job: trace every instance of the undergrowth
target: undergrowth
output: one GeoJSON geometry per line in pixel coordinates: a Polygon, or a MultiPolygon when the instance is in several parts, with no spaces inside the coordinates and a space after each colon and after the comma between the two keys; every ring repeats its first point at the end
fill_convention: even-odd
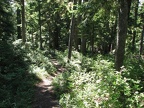
{"type": "Polygon", "coordinates": [[[143,78],[143,67],[144,63],[142,60],[134,59],[129,59],[127,58],[125,62],[125,66],[122,67],[120,72],[115,71],[114,68],[113,56],[104,56],[98,55],[92,58],[84,56],[83,56],[79,53],[74,51],[72,59],[69,64],[65,62],[67,61],[65,56],[62,57],[67,52],[65,52],[60,55],[63,59],[62,59],[67,69],[67,72],[63,73],[56,78],[54,79],[53,84],[55,86],[55,90],[57,93],[58,98],[59,96],[60,101],[59,101],[62,108],[140,108],[144,107],[144,92],[143,87],[144,83],[143,78]]]}
{"type": "Polygon", "coordinates": [[[27,42],[24,46],[21,41],[22,40],[16,40],[15,42],[11,43],[4,42],[0,42],[0,108],[31,108],[34,100],[35,88],[35,84],[39,82],[43,77],[47,77],[50,74],[56,71],[55,67],[54,67],[49,58],[50,58],[51,55],[46,53],[46,51],[41,51],[37,49],[33,49],[32,44],[27,42]]]}
{"type": "Polygon", "coordinates": [[[57,59],[61,66],[65,67],[66,71],[57,76],[53,81],[54,89],[59,99],[60,104],[62,108],[144,108],[144,87],[143,89],[144,82],[143,78],[144,72],[144,63],[142,59],[138,59],[135,57],[126,57],[125,62],[123,67],[122,67],[120,72],[115,71],[114,66],[114,55],[101,56],[103,55],[95,55],[91,57],[84,56],[78,52],[74,51],[73,52],[72,58],[68,64],[67,61],[67,51],[63,52],[55,51],[54,54],[46,50],[47,49],[41,50],[36,49],[38,48],[33,48],[32,44],[27,42],[26,45],[22,45],[22,43],[18,40],[11,44],[0,42],[0,53],[1,51],[0,58],[0,108],[31,108],[32,103],[34,94],[35,84],[44,77],[47,77],[57,71],[56,69],[51,61],[55,54],[55,58],[57,59]]]}
{"type": "Polygon", "coordinates": [[[25,51],[20,47],[16,45],[5,43],[7,42],[0,42],[0,53],[1,51],[0,58],[0,107],[3,108],[29,108],[31,103],[32,103],[32,99],[34,92],[33,93],[34,85],[37,81],[37,77],[33,74],[31,73],[30,75],[29,70],[29,66],[30,62],[29,62],[25,51]]]}

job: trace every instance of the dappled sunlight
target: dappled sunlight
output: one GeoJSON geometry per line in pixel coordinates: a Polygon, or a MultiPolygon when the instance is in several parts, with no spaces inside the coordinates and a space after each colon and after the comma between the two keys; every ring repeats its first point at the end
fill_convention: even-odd
{"type": "Polygon", "coordinates": [[[143,108],[144,106],[144,0],[0,0],[0,108],[143,108]]]}
{"type": "Polygon", "coordinates": [[[49,76],[48,72],[43,68],[41,69],[40,67],[34,66],[29,67],[32,68],[29,70],[31,71],[29,72],[34,74],[41,79],[45,78],[49,76]]]}
{"type": "Polygon", "coordinates": [[[54,95],[52,91],[47,88],[49,87],[44,87],[41,83],[40,85],[42,86],[38,86],[36,89],[35,96],[36,97],[34,101],[33,108],[59,108],[58,102],[59,101],[55,99],[53,95],[54,95]]]}
{"type": "Polygon", "coordinates": [[[60,99],[60,105],[65,108],[69,107],[84,108],[89,108],[93,106],[98,107],[104,106],[107,107],[115,107],[117,106],[118,108],[122,105],[121,101],[118,101],[120,97],[123,99],[128,106],[134,106],[135,102],[138,102],[135,104],[142,106],[144,105],[142,99],[144,98],[144,94],[142,88],[143,88],[142,81],[141,83],[139,79],[134,79],[132,73],[136,76],[137,75],[139,75],[138,72],[140,73],[144,69],[136,67],[138,66],[142,67],[143,64],[137,63],[137,61],[135,60],[131,61],[131,59],[127,58],[127,61],[126,66],[123,66],[121,71],[119,72],[115,71],[114,66],[113,60],[113,56],[107,56],[109,55],[103,56],[99,56],[95,57],[95,59],[89,57],[83,56],[83,60],[79,57],[76,56],[79,54],[75,54],[75,59],[72,59],[69,63],[65,62],[67,71],[66,72],[61,74],[55,78],[54,79],[53,81],[54,89],[56,93],[60,99]],[[123,75],[126,73],[131,73],[129,77],[127,75],[123,75]],[[122,98],[120,92],[124,92],[124,94],[122,98]],[[128,66],[132,66],[132,68],[126,67],[128,66]],[[136,73],[135,73],[135,69],[138,69],[136,73]],[[134,69],[134,70],[128,70],[130,69],[134,69]],[[76,62],[79,61],[81,62],[76,62]]]}

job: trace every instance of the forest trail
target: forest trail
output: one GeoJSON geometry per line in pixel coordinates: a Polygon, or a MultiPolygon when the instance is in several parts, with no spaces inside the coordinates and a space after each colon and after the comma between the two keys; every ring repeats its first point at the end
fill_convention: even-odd
{"type": "Polygon", "coordinates": [[[34,100],[33,108],[60,108],[58,100],[57,101],[56,96],[54,92],[52,84],[53,78],[60,74],[60,73],[64,72],[65,68],[64,68],[60,65],[59,64],[57,60],[55,59],[51,59],[51,61],[56,68],[58,70],[54,73],[56,74],[51,75],[47,78],[43,78],[41,82],[37,84],[36,83],[36,88],[34,100]]]}

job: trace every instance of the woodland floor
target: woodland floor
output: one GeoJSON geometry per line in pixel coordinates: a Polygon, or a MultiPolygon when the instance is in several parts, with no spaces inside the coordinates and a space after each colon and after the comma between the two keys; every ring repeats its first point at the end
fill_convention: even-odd
{"type": "Polygon", "coordinates": [[[54,92],[52,84],[53,78],[57,76],[59,74],[63,72],[64,72],[65,68],[64,68],[60,65],[59,64],[57,60],[55,59],[51,59],[52,64],[53,63],[57,70],[55,73],[56,74],[51,75],[47,78],[43,78],[41,82],[37,84],[36,85],[35,94],[33,108],[60,108],[58,100],[57,101],[56,96],[54,92]]]}

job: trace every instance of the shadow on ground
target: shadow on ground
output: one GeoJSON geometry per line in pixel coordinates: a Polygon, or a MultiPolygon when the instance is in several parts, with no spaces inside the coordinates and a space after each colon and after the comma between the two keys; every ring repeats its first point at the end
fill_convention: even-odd
{"type": "Polygon", "coordinates": [[[38,84],[37,84],[35,93],[35,97],[38,97],[36,98],[35,98],[33,108],[60,108],[59,105],[58,100],[57,100],[53,90],[53,88],[51,84],[51,79],[47,78],[49,79],[46,79],[38,84]]]}
{"type": "Polygon", "coordinates": [[[55,77],[61,73],[64,72],[65,69],[60,65],[56,59],[52,58],[51,57],[51,61],[55,68],[56,68],[56,72],[52,73],[48,78],[43,78],[41,82],[36,85],[35,98],[33,106],[33,108],[60,108],[58,99],[54,91],[54,90],[53,86],[54,87],[52,83],[54,77],[55,77]]]}
{"type": "Polygon", "coordinates": [[[34,74],[30,73],[29,72],[29,68],[30,62],[27,57],[27,60],[26,58],[25,51],[21,49],[21,46],[13,46],[12,44],[8,44],[7,42],[0,41],[0,108],[31,108],[31,105],[33,101],[32,98],[33,100],[34,89],[35,85],[39,80],[34,74]]]}

